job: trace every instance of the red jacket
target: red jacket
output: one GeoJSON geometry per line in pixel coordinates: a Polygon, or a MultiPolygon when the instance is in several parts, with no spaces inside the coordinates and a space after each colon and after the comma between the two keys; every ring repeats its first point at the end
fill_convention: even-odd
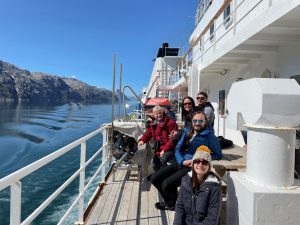
{"type": "Polygon", "coordinates": [[[164,115],[164,119],[163,123],[157,124],[155,119],[147,130],[145,134],[141,137],[139,141],[143,141],[145,143],[149,142],[153,137],[156,141],[160,141],[160,150],[155,152],[156,155],[159,155],[159,152],[164,151],[174,150],[175,147],[173,142],[169,137],[170,133],[173,131],[178,129],[176,122],[170,119],[168,116],[164,115]]]}

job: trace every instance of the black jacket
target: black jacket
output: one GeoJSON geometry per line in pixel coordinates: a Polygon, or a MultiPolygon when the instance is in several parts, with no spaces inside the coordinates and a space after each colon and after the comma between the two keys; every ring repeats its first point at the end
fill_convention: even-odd
{"type": "Polygon", "coordinates": [[[221,185],[219,179],[211,172],[203,184],[198,191],[194,195],[192,188],[191,176],[191,172],[190,172],[182,178],[180,189],[175,208],[175,216],[173,225],[217,225],[218,223],[221,207],[222,200],[221,195],[221,185]]]}

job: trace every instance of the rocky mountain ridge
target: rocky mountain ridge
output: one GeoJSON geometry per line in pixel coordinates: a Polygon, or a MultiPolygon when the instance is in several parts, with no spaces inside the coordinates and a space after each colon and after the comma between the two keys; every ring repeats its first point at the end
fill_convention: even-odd
{"type": "MultiPolygon", "coordinates": [[[[106,89],[94,87],[74,78],[69,78],[38,72],[30,72],[30,71],[21,69],[13,65],[0,60],[0,101],[14,101],[39,102],[55,102],[59,103],[68,102],[80,102],[103,103],[110,103],[112,99],[112,92],[106,89]]],[[[116,101],[118,101],[118,95],[116,95],[116,101]]]]}

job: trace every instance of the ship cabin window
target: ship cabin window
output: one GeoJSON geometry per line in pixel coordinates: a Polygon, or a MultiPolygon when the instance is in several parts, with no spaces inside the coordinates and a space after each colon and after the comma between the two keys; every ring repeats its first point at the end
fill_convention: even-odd
{"type": "Polygon", "coordinates": [[[214,24],[212,24],[210,28],[210,37],[209,38],[211,42],[214,40],[214,24]]]}
{"type": "Polygon", "coordinates": [[[231,5],[229,4],[225,9],[223,13],[224,21],[223,23],[226,29],[230,26],[232,21],[231,16],[231,10],[232,12],[231,7],[231,5]]]}
{"type": "Polygon", "coordinates": [[[196,16],[196,24],[198,24],[202,18],[209,6],[211,5],[212,1],[213,0],[200,0],[198,6],[196,16]]]}
{"type": "Polygon", "coordinates": [[[199,47],[200,51],[203,51],[204,49],[204,35],[201,35],[199,42],[199,47]]]}

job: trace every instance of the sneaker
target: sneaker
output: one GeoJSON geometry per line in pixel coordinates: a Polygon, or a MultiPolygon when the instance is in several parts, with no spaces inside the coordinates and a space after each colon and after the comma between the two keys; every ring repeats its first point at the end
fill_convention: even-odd
{"type": "Polygon", "coordinates": [[[169,203],[163,202],[159,202],[155,203],[155,208],[161,210],[167,210],[174,211],[175,209],[175,204],[174,204],[170,202],[169,203]]]}

